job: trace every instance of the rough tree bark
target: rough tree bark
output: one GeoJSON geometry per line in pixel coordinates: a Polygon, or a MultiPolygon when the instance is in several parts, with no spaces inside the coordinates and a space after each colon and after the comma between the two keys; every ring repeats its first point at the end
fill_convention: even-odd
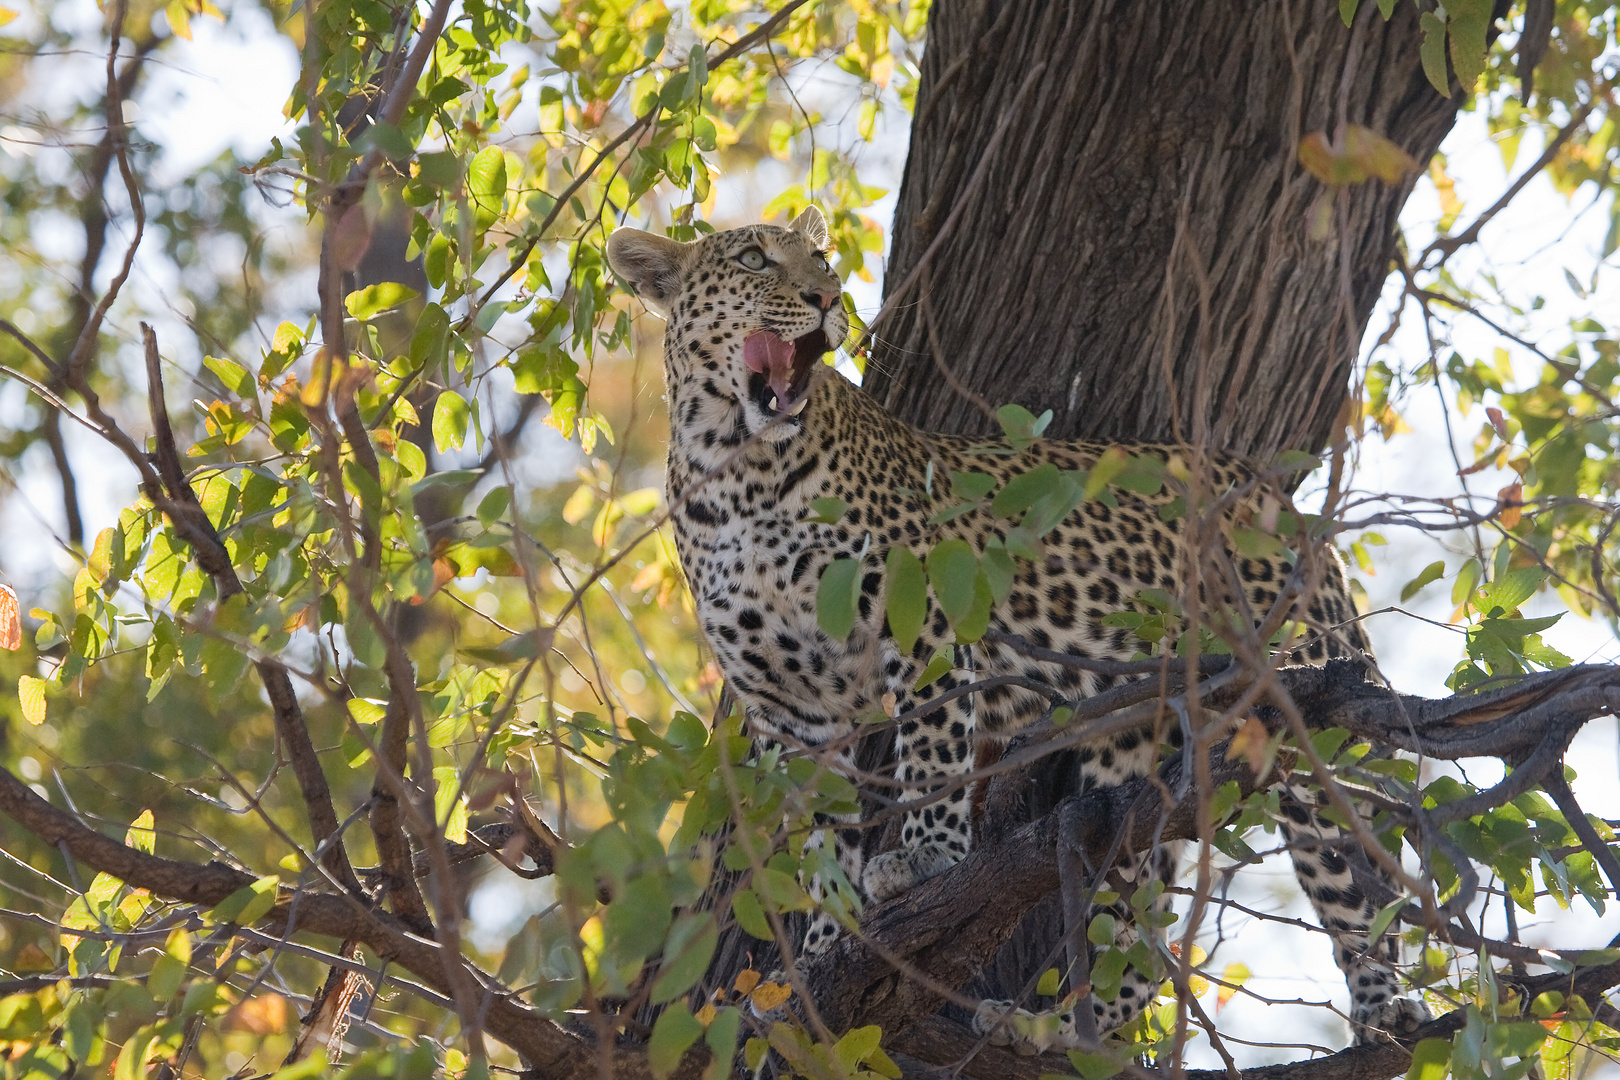
{"type": "Polygon", "coordinates": [[[1343,192],[1333,238],[1311,239],[1310,218],[1325,189],[1298,164],[1297,145],[1307,133],[1363,124],[1426,163],[1454,121],[1457,99],[1439,96],[1421,73],[1417,12],[1401,3],[1388,23],[1367,3],[1347,30],[1332,0],[941,0],[932,10],[907,166],[894,220],[888,288],[907,279],[930,244],[940,243],[916,285],[880,327],[865,385],[895,413],[929,430],[982,433],[991,422],[934,370],[942,362],[961,385],[992,403],[1054,409],[1053,435],[1127,440],[1190,439],[1245,453],[1324,446],[1345,396],[1354,355],[1394,253],[1394,225],[1411,185],[1356,184],[1343,192]],[[983,149],[1001,124],[1007,126],[978,189],[968,190],[983,149]],[[1034,66],[1042,64],[1021,104],[1011,107],[1034,66]],[[935,358],[927,325],[930,316],[944,355],[935,358]]]}

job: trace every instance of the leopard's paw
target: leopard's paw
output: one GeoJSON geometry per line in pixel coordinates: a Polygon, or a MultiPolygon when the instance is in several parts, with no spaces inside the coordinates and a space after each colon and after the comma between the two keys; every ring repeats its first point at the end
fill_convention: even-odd
{"type": "Polygon", "coordinates": [[[972,1025],[976,1034],[987,1037],[992,1046],[1009,1046],[1019,1056],[1035,1056],[1051,1049],[1076,1049],[1080,1045],[1075,1035],[1072,1011],[1046,1011],[1036,1014],[1015,1006],[1013,1002],[1005,1000],[984,1000],[978,1005],[972,1025]]]}
{"type": "Polygon", "coordinates": [[[1355,1045],[1362,1045],[1390,1041],[1392,1037],[1405,1036],[1434,1017],[1421,1000],[1405,996],[1395,996],[1354,1006],[1351,1016],[1355,1045]]]}
{"type": "Polygon", "coordinates": [[[981,1001],[976,1009],[972,1024],[973,1033],[982,1037],[987,1036],[990,1045],[1005,1046],[1012,1042],[1013,1034],[1010,1020],[1013,1015],[1024,1010],[1017,1010],[1012,1001],[987,999],[981,1001]]]}
{"type": "Polygon", "coordinates": [[[862,875],[862,888],[873,901],[882,901],[900,895],[926,880],[943,872],[960,860],[960,855],[940,844],[926,843],[912,848],[903,848],[883,853],[869,860],[862,875]]]}

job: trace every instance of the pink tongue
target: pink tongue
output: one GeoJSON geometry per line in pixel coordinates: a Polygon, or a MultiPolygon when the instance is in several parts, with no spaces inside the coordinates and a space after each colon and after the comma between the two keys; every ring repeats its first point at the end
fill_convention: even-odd
{"type": "Polygon", "coordinates": [[[779,401],[786,404],[793,373],[792,368],[795,352],[794,345],[771,332],[762,330],[748,336],[744,342],[744,360],[749,369],[766,375],[768,385],[779,401]]]}

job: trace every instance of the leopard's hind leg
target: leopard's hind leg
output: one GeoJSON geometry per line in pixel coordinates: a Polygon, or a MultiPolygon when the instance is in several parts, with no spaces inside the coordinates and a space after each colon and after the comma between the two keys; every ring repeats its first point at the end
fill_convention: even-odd
{"type": "Polygon", "coordinates": [[[1011,1045],[1017,1054],[1034,1054],[1050,1049],[1079,1049],[1085,1046],[1074,1010],[1090,1010],[1095,1037],[1101,1039],[1135,1021],[1157,996],[1160,980],[1153,957],[1159,953],[1164,930],[1157,924],[1172,905],[1168,890],[1178,872],[1184,843],[1171,841],[1144,855],[1132,857],[1107,876],[1106,887],[1119,896],[1111,903],[1092,906],[1086,916],[1087,928],[1104,913],[1114,919],[1113,956],[1105,956],[1101,948],[1090,948],[1090,985],[1080,989],[1088,992],[1069,1007],[1033,1013],[1006,999],[981,1001],[974,1019],[974,1029],[997,1045],[1011,1045]],[[1143,926],[1138,914],[1147,916],[1150,925],[1143,926]],[[1133,898],[1142,901],[1140,910],[1132,903],[1133,898]],[[1142,942],[1150,956],[1142,956],[1142,942]]]}
{"type": "Polygon", "coordinates": [[[1281,790],[1281,822],[1299,884],[1311,902],[1322,925],[1333,937],[1335,961],[1345,976],[1352,1000],[1350,1017],[1355,1043],[1361,1044],[1408,1032],[1432,1017],[1421,1001],[1405,993],[1396,967],[1399,962],[1399,938],[1387,931],[1371,942],[1366,934],[1379,909],[1361,882],[1380,884],[1389,895],[1398,895],[1387,874],[1362,849],[1353,834],[1322,815],[1328,799],[1322,793],[1300,785],[1288,785],[1281,790]]]}

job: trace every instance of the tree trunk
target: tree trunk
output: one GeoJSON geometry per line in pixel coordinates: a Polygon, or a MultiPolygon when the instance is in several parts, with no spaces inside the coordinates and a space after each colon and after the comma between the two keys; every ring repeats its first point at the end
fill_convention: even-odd
{"type": "Polygon", "coordinates": [[[1324,446],[1343,403],[1356,350],[1395,251],[1395,221],[1416,177],[1391,187],[1375,181],[1344,188],[1337,198],[1300,166],[1297,147],[1305,134],[1363,124],[1426,163],[1454,121],[1456,102],[1435,92],[1420,69],[1418,13],[1403,2],[1386,23],[1369,0],[1347,29],[1333,0],[939,0],[931,14],[909,156],[894,222],[888,289],[906,280],[931,244],[940,244],[914,285],[879,329],[865,384],[894,414],[930,430],[981,434],[994,426],[935,366],[992,405],[1013,402],[1055,412],[1050,435],[1131,441],[1183,439],[1247,454],[1324,446]],[[1001,125],[1006,127],[974,189],[983,151],[1001,125]],[[1319,199],[1328,199],[1328,229],[1313,228],[1319,199]]]}
{"type": "MultiPolygon", "coordinates": [[[[1305,171],[1297,155],[1302,137],[1322,130],[1330,141],[1347,124],[1365,125],[1426,164],[1453,123],[1459,96],[1441,97],[1422,74],[1417,12],[1402,2],[1387,23],[1369,1],[1347,29],[1333,0],[937,0],[931,14],[908,161],[897,207],[885,288],[899,289],[935,242],[939,245],[877,331],[864,386],[898,416],[927,430],[981,434],[995,429],[982,404],[1018,403],[1055,412],[1049,435],[1126,441],[1185,440],[1249,455],[1324,447],[1345,401],[1355,354],[1395,252],[1397,216],[1416,178],[1392,186],[1373,181],[1332,192],[1305,171]]],[[[1036,907],[967,992],[968,997],[1015,997],[1047,962],[1063,925],[1056,897],[1036,907]]],[[[1071,792],[1073,763],[1048,761],[1020,811],[1035,821],[1071,792]]]]}

